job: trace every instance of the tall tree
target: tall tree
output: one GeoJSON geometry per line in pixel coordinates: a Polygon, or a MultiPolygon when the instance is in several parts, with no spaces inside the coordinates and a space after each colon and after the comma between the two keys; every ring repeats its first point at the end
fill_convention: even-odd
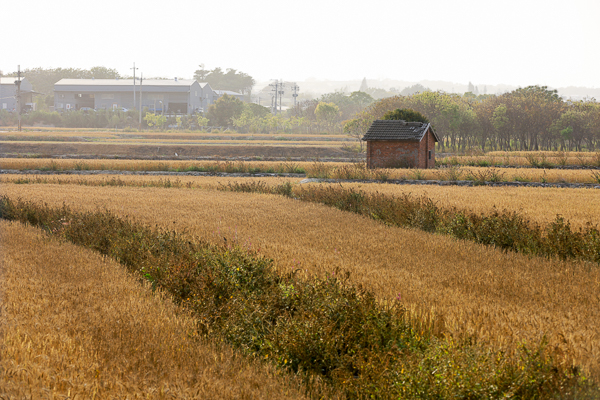
{"type": "Polygon", "coordinates": [[[385,120],[400,120],[418,122],[428,123],[429,121],[424,115],[417,111],[410,109],[396,109],[392,111],[385,113],[382,119],[385,120]]]}
{"type": "Polygon", "coordinates": [[[423,93],[427,91],[432,91],[428,88],[422,85],[417,83],[417,84],[411,86],[403,89],[400,93],[400,95],[407,96],[419,93],[423,93]]]}
{"type": "Polygon", "coordinates": [[[200,69],[196,70],[194,76],[196,80],[209,83],[213,89],[220,90],[227,90],[237,92],[244,94],[250,94],[255,81],[251,76],[243,72],[239,72],[235,69],[229,68],[225,72],[219,67],[212,70],[205,70],[203,65],[200,65],[200,69]]]}
{"type": "Polygon", "coordinates": [[[244,103],[236,98],[225,94],[208,107],[208,115],[211,125],[216,126],[229,126],[233,125],[233,120],[239,117],[242,113],[244,109],[244,103]]]}
{"type": "Polygon", "coordinates": [[[338,106],[334,103],[319,102],[315,110],[315,114],[318,121],[327,125],[331,130],[333,127],[337,121],[341,114],[338,106]]]}

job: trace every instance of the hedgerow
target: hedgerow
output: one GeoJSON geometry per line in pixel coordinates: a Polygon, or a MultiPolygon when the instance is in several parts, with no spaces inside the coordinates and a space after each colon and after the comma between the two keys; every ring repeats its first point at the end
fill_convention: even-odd
{"type": "Polygon", "coordinates": [[[152,287],[169,292],[175,301],[191,310],[198,319],[201,334],[213,341],[223,340],[247,353],[307,378],[318,376],[349,398],[524,398],[590,396],[597,394],[593,384],[575,368],[559,368],[545,350],[543,343],[523,344],[512,353],[494,351],[471,342],[456,342],[449,338],[439,338],[410,321],[399,298],[383,304],[368,291],[350,284],[349,276],[338,271],[324,277],[301,277],[298,273],[278,274],[270,260],[231,244],[218,246],[197,238],[191,239],[175,232],[150,228],[113,215],[109,211],[75,212],[65,206],[58,208],[3,197],[0,201],[0,217],[39,226],[49,234],[95,250],[118,260],[141,279],[152,281],[152,287]]]}

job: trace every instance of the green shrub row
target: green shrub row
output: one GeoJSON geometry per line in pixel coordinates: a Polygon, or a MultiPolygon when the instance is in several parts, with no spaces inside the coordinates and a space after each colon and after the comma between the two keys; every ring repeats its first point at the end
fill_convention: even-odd
{"type": "Polygon", "coordinates": [[[0,201],[0,217],[40,226],[48,233],[92,249],[118,260],[135,274],[172,295],[175,301],[193,311],[198,319],[201,333],[213,341],[223,340],[249,354],[310,379],[321,379],[348,398],[515,398],[592,397],[598,393],[593,384],[576,370],[563,370],[556,367],[540,345],[518,347],[512,355],[483,348],[470,342],[460,343],[438,338],[410,324],[398,299],[383,306],[367,291],[350,285],[347,277],[337,272],[325,277],[300,277],[295,273],[280,275],[274,269],[271,261],[234,245],[215,246],[201,240],[182,236],[174,232],[152,229],[117,217],[107,211],[76,213],[65,206],[58,208],[2,197],[0,201]]]}
{"type": "Polygon", "coordinates": [[[272,186],[260,181],[241,183],[231,183],[219,186],[219,190],[280,194],[303,201],[319,203],[372,218],[391,225],[417,228],[428,232],[446,234],[462,239],[521,253],[565,259],[579,259],[600,263],[600,231],[589,223],[585,228],[573,229],[568,221],[558,215],[553,222],[545,226],[536,223],[515,212],[494,210],[491,214],[478,214],[459,210],[455,208],[445,209],[426,196],[418,197],[408,194],[397,196],[382,194],[377,192],[371,194],[351,188],[347,189],[340,186],[326,185],[310,185],[293,187],[290,183],[272,186]]]}

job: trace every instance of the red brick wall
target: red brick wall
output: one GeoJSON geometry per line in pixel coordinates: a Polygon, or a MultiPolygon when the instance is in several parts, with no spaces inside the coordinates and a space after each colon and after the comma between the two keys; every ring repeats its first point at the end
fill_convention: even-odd
{"type": "Polygon", "coordinates": [[[419,152],[420,142],[390,141],[367,141],[367,164],[368,168],[381,168],[404,167],[417,167],[419,160],[419,152]]]}
{"type": "Polygon", "coordinates": [[[435,139],[430,129],[420,142],[394,141],[367,141],[367,168],[373,168],[413,167],[424,169],[435,167],[435,139]],[[429,159],[429,151],[431,151],[431,159],[429,159]]]}
{"type": "Polygon", "coordinates": [[[427,168],[435,168],[435,139],[432,132],[429,130],[419,144],[419,159],[418,168],[426,169],[427,168]],[[431,151],[431,158],[429,158],[429,151],[431,151]]]}

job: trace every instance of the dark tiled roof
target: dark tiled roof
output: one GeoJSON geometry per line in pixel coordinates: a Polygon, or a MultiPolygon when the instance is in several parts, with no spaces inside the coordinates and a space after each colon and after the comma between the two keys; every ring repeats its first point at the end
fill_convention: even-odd
{"type": "MultiPolygon", "coordinates": [[[[395,140],[420,141],[430,127],[429,123],[409,122],[401,120],[375,120],[370,127],[362,139],[363,140],[395,140]]],[[[437,141],[437,137],[434,132],[434,136],[437,141]]]]}

